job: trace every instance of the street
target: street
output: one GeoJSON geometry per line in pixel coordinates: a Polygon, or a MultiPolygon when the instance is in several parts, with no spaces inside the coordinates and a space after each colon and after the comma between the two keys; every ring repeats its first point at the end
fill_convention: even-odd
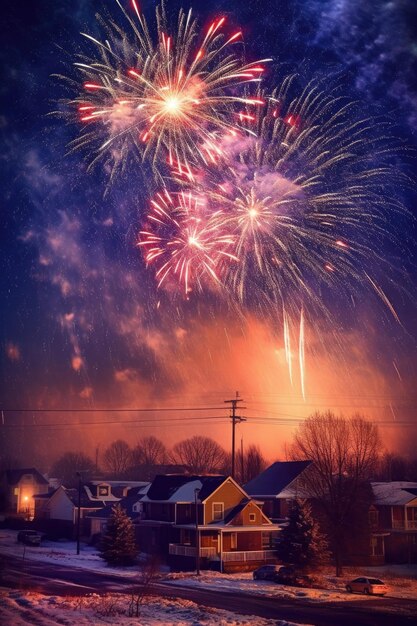
{"type": "MultiPolygon", "coordinates": [[[[407,600],[387,597],[364,601],[361,597],[348,603],[339,602],[325,603],[308,603],[303,600],[286,600],[254,595],[245,596],[242,592],[232,593],[221,593],[210,590],[187,588],[172,583],[156,582],[152,584],[152,595],[168,597],[176,597],[191,600],[202,606],[214,607],[242,614],[257,615],[261,617],[294,621],[321,626],[402,626],[410,626],[416,623],[417,600],[407,600]]],[[[2,582],[3,586],[34,591],[50,595],[84,595],[92,593],[127,593],[132,586],[132,579],[127,579],[117,575],[90,571],[62,565],[48,564],[31,560],[23,563],[21,559],[8,556],[2,582]]]]}

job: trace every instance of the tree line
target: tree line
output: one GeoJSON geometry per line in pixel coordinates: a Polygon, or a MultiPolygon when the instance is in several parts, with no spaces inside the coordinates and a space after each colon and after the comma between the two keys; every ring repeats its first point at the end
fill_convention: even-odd
{"type": "MultiPolygon", "coordinates": [[[[141,437],[132,448],[125,440],[117,439],[106,448],[98,464],[89,456],[79,452],[68,452],[57,459],[50,469],[50,475],[60,479],[66,487],[76,486],[78,482],[77,471],[81,474],[84,481],[100,476],[115,479],[152,480],[157,473],[163,473],[165,468],[171,472],[175,469],[178,473],[199,474],[231,474],[231,455],[214,440],[208,437],[197,435],[174,444],[173,449],[168,449],[161,440],[153,436],[141,437]]],[[[235,457],[235,478],[242,485],[261,473],[269,465],[259,447],[251,444],[243,452],[239,450],[235,457]]]]}

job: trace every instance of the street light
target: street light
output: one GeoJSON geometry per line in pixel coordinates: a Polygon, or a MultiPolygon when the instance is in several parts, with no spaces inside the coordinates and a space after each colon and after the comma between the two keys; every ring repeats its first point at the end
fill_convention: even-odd
{"type": "Polygon", "coordinates": [[[200,574],[200,538],[199,529],[198,506],[198,496],[201,489],[195,488],[194,492],[195,502],[195,523],[196,545],[196,573],[198,577],[200,574]]]}

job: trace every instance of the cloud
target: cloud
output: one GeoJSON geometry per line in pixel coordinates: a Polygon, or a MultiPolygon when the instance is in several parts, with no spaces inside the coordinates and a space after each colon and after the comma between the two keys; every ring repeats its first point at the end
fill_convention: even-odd
{"type": "Polygon", "coordinates": [[[417,128],[417,96],[415,78],[417,67],[417,55],[415,45],[415,26],[417,14],[414,0],[395,2],[391,0],[372,0],[365,2],[358,0],[325,0],[313,1],[306,5],[306,10],[313,14],[313,19],[317,21],[316,40],[319,45],[329,48],[336,55],[346,68],[352,69],[356,78],[356,87],[363,93],[364,98],[380,100],[387,95],[395,102],[412,128],[417,128]]]}

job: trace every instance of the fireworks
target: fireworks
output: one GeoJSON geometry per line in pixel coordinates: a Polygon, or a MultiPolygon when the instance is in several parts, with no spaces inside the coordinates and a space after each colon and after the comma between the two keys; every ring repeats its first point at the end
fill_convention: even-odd
{"type": "MultiPolygon", "coordinates": [[[[293,76],[284,79],[280,88],[270,97],[266,97],[267,105],[258,111],[254,127],[257,136],[243,138],[225,137],[221,145],[227,166],[206,168],[199,181],[200,190],[204,191],[212,211],[218,215],[219,226],[234,239],[234,253],[240,263],[225,264],[221,280],[242,303],[258,305],[262,297],[269,305],[279,305],[299,317],[303,307],[326,310],[322,293],[328,287],[340,295],[352,293],[358,284],[371,281],[363,269],[376,263],[380,266],[378,239],[387,232],[386,215],[391,209],[398,210],[398,205],[389,193],[385,182],[392,177],[392,166],[386,162],[390,155],[389,145],[381,124],[376,134],[371,129],[373,121],[358,116],[355,104],[349,103],[330,92],[323,92],[316,82],[309,85],[297,97],[297,78],[293,76]]],[[[379,285],[370,282],[381,298],[386,298],[379,285]]],[[[189,188],[190,184],[185,177],[184,187],[189,188]]]]}
{"type": "Polygon", "coordinates": [[[129,32],[125,32],[111,21],[102,23],[107,33],[102,41],[85,34],[94,47],[94,54],[74,64],[83,76],[82,93],[71,103],[84,127],[80,137],[73,142],[73,148],[85,147],[94,155],[93,163],[99,161],[109,166],[113,175],[119,169],[124,169],[131,154],[150,159],[156,173],[160,172],[161,164],[167,162],[169,166],[191,174],[193,165],[211,162],[218,154],[217,139],[225,134],[245,131],[253,116],[246,113],[243,109],[255,109],[263,103],[238,91],[242,84],[259,83],[264,70],[263,61],[247,63],[242,61],[239,43],[242,35],[240,31],[228,33],[225,17],[215,18],[205,31],[201,32],[191,12],[179,11],[177,27],[171,35],[163,4],[157,8],[157,32],[154,38],[136,2],[132,0],[132,17],[128,14],[117,1],[129,24],[129,32]]]}
{"type": "Polygon", "coordinates": [[[181,285],[186,295],[196,287],[202,291],[204,286],[220,283],[219,273],[225,260],[234,262],[238,260],[230,251],[234,240],[220,229],[219,214],[208,212],[203,198],[188,192],[181,192],[177,194],[169,194],[166,190],[162,193],[158,193],[155,199],[151,201],[153,211],[148,215],[149,229],[141,231],[138,245],[144,247],[146,263],[157,265],[156,277],[159,286],[172,284],[172,280],[181,285]]]}
{"type": "Polygon", "coordinates": [[[360,285],[370,286],[398,322],[398,315],[374,274],[388,266],[380,253],[382,240],[395,240],[394,230],[387,227],[387,217],[403,208],[393,195],[390,183],[394,170],[397,185],[406,182],[406,177],[393,169],[391,144],[383,123],[361,115],[357,105],[340,96],[338,90],[316,81],[300,87],[297,76],[284,77],[276,90],[270,94],[259,87],[266,60],[244,63],[238,44],[242,32],[229,32],[223,15],[215,19],[202,31],[190,12],[179,11],[176,28],[171,32],[163,4],[156,11],[157,28],[155,38],[134,0],[130,14],[117,1],[129,25],[129,33],[111,21],[100,21],[107,34],[101,41],[85,34],[94,47],[93,55],[74,64],[83,76],[82,93],[70,104],[85,128],[72,147],[85,149],[113,175],[127,167],[132,154],[151,164],[162,190],[153,197],[149,214],[142,217],[138,243],[148,266],[154,269],[158,287],[171,292],[180,291],[188,298],[191,291],[217,291],[230,303],[276,317],[282,311],[285,353],[291,383],[295,358],[290,345],[298,343],[298,365],[303,397],[305,393],[305,336],[308,319],[314,312],[328,317],[336,293],[354,300],[360,285]],[[292,343],[294,319],[299,325],[298,338],[292,343]],[[255,82],[254,94],[248,89],[255,82]]]}

